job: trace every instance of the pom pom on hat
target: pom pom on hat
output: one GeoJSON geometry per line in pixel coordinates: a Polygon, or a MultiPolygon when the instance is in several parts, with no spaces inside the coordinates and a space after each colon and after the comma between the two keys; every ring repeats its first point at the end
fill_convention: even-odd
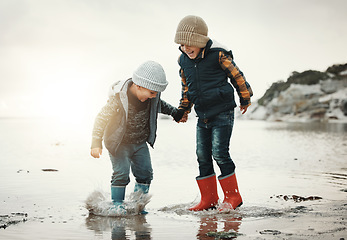
{"type": "Polygon", "coordinates": [[[184,45],[197,47],[202,48],[204,48],[209,40],[208,33],[208,28],[204,20],[200,17],[196,16],[188,15],[181,20],[177,28],[175,38],[175,43],[184,45]]]}
{"type": "Polygon", "coordinates": [[[159,63],[152,61],[146,61],[137,68],[133,73],[132,81],[137,85],[143,87],[152,91],[161,92],[163,92],[168,84],[166,77],[165,72],[163,68],[159,63]]]}

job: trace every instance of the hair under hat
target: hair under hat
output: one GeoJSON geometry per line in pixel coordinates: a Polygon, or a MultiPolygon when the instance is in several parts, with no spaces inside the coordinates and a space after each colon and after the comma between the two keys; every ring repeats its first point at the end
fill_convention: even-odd
{"type": "Polygon", "coordinates": [[[132,81],[137,85],[148,89],[152,91],[161,92],[163,92],[168,84],[166,77],[165,72],[163,68],[159,63],[152,61],[146,61],[137,68],[133,73],[132,81]]]}
{"type": "Polygon", "coordinates": [[[205,22],[202,18],[198,16],[188,15],[182,19],[178,25],[176,32],[175,39],[175,43],[184,45],[197,47],[202,48],[204,48],[209,39],[208,34],[208,28],[205,22]]]}

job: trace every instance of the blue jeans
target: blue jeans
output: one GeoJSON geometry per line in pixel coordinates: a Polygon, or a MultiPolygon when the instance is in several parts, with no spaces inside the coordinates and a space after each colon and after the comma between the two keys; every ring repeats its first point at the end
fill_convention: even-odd
{"type": "Polygon", "coordinates": [[[150,155],[148,147],[146,142],[138,144],[120,144],[116,152],[116,156],[110,155],[111,163],[112,161],[113,173],[111,183],[114,186],[126,186],[130,181],[130,167],[137,183],[150,184],[153,177],[153,172],[152,168],[150,155]]]}
{"type": "Polygon", "coordinates": [[[234,109],[226,112],[222,112],[212,119],[206,120],[200,118],[198,119],[196,135],[196,150],[197,158],[199,165],[199,170],[200,174],[199,177],[203,177],[208,176],[215,173],[213,166],[213,158],[219,167],[221,172],[221,176],[225,176],[233,173],[235,169],[235,165],[230,156],[229,151],[230,140],[232,132],[234,121],[234,109]]]}

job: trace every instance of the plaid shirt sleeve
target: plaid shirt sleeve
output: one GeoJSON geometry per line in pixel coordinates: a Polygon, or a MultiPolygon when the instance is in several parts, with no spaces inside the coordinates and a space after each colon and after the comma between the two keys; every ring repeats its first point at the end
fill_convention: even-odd
{"type": "Polygon", "coordinates": [[[182,109],[186,111],[190,112],[193,104],[189,101],[187,97],[188,87],[186,82],[186,78],[182,69],[180,69],[180,73],[182,89],[181,91],[182,97],[180,100],[180,103],[178,109],[182,109]]]}
{"type": "Polygon", "coordinates": [[[251,105],[251,96],[253,96],[253,92],[250,85],[249,84],[246,80],[243,74],[237,66],[230,55],[226,55],[223,51],[220,51],[219,56],[219,62],[222,68],[227,74],[230,79],[232,85],[233,85],[237,92],[240,99],[240,105],[243,106],[247,106],[251,105]]]}

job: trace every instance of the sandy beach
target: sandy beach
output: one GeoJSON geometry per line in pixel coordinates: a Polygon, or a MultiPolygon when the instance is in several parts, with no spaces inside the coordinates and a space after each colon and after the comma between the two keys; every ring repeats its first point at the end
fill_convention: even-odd
{"type": "MultiPolygon", "coordinates": [[[[186,209],[200,199],[195,179],[197,172],[197,165],[195,155],[195,123],[194,118],[185,124],[178,124],[166,119],[159,119],[157,143],[151,151],[154,173],[154,179],[150,189],[151,198],[146,207],[147,215],[130,214],[124,217],[109,217],[90,214],[84,205],[89,195],[95,191],[100,193],[108,202],[111,171],[110,163],[106,151],[100,159],[93,159],[89,155],[91,124],[51,122],[35,119],[1,119],[1,132],[0,141],[3,149],[0,160],[0,239],[241,239],[347,239],[347,134],[347,125],[342,123],[276,123],[242,120],[236,120],[230,150],[237,167],[236,172],[239,183],[239,187],[244,203],[239,209],[227,213],[216,210],[192,213],[186,209]]],[[[134,183],[133,177],[126,191],[126,202],[132,209],[131,200],[134,183]]],[[[222,200],[223,195],[219,185],[219,195],[222,200]]],[[[216,166],[215,171],[219,175],[219,170],[216,166]]]]}

